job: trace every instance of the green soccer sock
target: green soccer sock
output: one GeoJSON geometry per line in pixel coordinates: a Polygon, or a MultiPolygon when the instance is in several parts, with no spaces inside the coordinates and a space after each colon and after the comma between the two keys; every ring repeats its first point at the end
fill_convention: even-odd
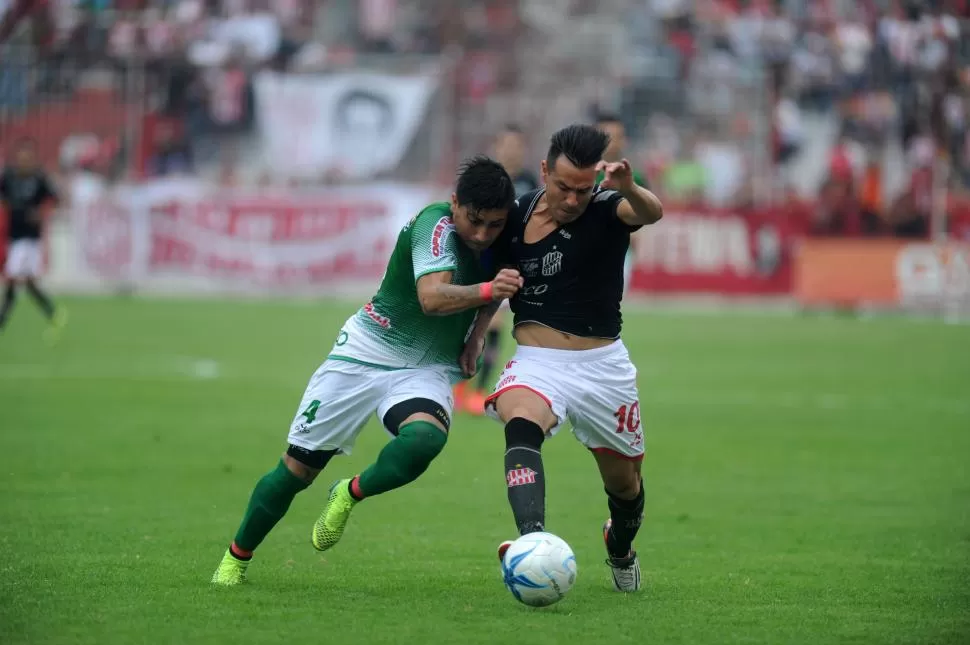
{"type": "Polygon", "coordinates": [[[234,546],[241,550],[251,552],[258,546],[287,511],[293,499],[298,493],[307,488],[309,484],[292,473],[281,459],[275,469],[263,476],[255,486],[243,519],[235,537],[234,546]]]}
{"type": "Polygon", "coordinates": [[[398,436],[388,443],[381,451],[376,461],[359,475],[357,483],[361,493],[367,497],[384,493],[412,482],[424,472],[446,444],[447,434],[434,424],[424,421],[415,421],[400,427],[398,436]]]}

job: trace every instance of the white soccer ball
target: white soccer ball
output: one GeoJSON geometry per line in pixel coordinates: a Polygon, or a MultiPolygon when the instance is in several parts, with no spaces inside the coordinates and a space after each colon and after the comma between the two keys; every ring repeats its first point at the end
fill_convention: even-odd
{"type": "Polygon", "coordinates": [[[575,556],[570,546],[563,540],[557,536],[547,532],[533,532],[520,537],[512,543],[506,552],[502,561],[502,571],[505,585],[517,600],[529,606],[539,607],[551,605],[561,600],[574,584],[577,573],[577,565],[575,556]]]}

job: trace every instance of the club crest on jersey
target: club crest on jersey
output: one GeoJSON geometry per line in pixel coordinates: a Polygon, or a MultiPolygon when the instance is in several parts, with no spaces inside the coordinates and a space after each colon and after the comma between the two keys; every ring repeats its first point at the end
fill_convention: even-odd
{"type": "Polygon", "coordinates": [[[561,270],[563,254],[562,252],[556,251],[554,246],[554,250],[546,254],[542,259],[542,275],[547,277],[555,275],[561,270]]]}
{"type": "Polygon", "coordinates": [[[455,228],[451,216],[447,216],[439,219],[433,230],[431,244],[433,257],[440,257],[442,250],[444,239],[449,232],[455,228]]]}
{"type": "Polygon", "coordinates": [[[536,472],[530,468],[527,467],[523,468],[513,468],[507,472],[507,483],[508,487],[513,487],[535,483],[536,472]]]}

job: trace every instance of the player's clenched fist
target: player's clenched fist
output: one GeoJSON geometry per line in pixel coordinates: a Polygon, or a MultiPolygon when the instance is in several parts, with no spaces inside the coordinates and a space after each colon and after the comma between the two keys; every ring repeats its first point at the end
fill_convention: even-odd
{"type": "Polygon", "coordinates": [[[523,286],[524,282],[518,270],[505,268],[499,271],[491,283],[492,287],[491,291],[493,300],[500,300],[512,297],[523,286]]]}

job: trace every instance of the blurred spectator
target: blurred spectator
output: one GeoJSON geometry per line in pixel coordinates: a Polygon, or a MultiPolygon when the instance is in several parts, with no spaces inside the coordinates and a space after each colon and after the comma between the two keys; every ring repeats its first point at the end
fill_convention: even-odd
{"type": "Polygon", "coordinates": [[[179,127],[173,123],[167,121],[159,124],[155,131],[154,150],[147,164],[147,176],[152,177],[158,177],[173,174],[190,174],[194,169],[191,149],[186,142],[179,127]]]}
{"type": "MultiPolygon", "coordinates": [[[[619,114],[627,126],[631,159],[659,180],[657,188],[669,200],[729,207],[782,202],[793,213],[816,203],[811,229],[824,235],[926,234],[936,207],[970,191],[970,47],[966,0],[876,0],[808,2],[765,0],[561,0],[466,0],[442,3],[429,0],[47,0],[0,0],[0,47],[18,46],[0,51],[0,139],[5,122],[31,125],[30,112],[53,100],[87,111],[84,123],[51,135],[63,140],[110,142],[110,165],[143,163],[146,176],[190,171],[237,180],[251,171],[256,112],[253,77],[266,69],[312,74],[367,69],[371,61],[395,70],[415,55],[439,57],[441,88],[427,126],[448,134],[428,138],[443,160],[474,152],[506,120],[522,123],[521,147],[533,155],[550,131],[594,103],[619,114]],[[157,117],[174,124],[153,134],[145,123],[157,117]],[[552,110],[536,108],[551,91],[557,95],[552,110]]],[[[348,122],[380,138],[390,117],[361,108],[348,122]]],[[[349,174],[330,172],[318,181],[338,182],[349,174]]]]}

